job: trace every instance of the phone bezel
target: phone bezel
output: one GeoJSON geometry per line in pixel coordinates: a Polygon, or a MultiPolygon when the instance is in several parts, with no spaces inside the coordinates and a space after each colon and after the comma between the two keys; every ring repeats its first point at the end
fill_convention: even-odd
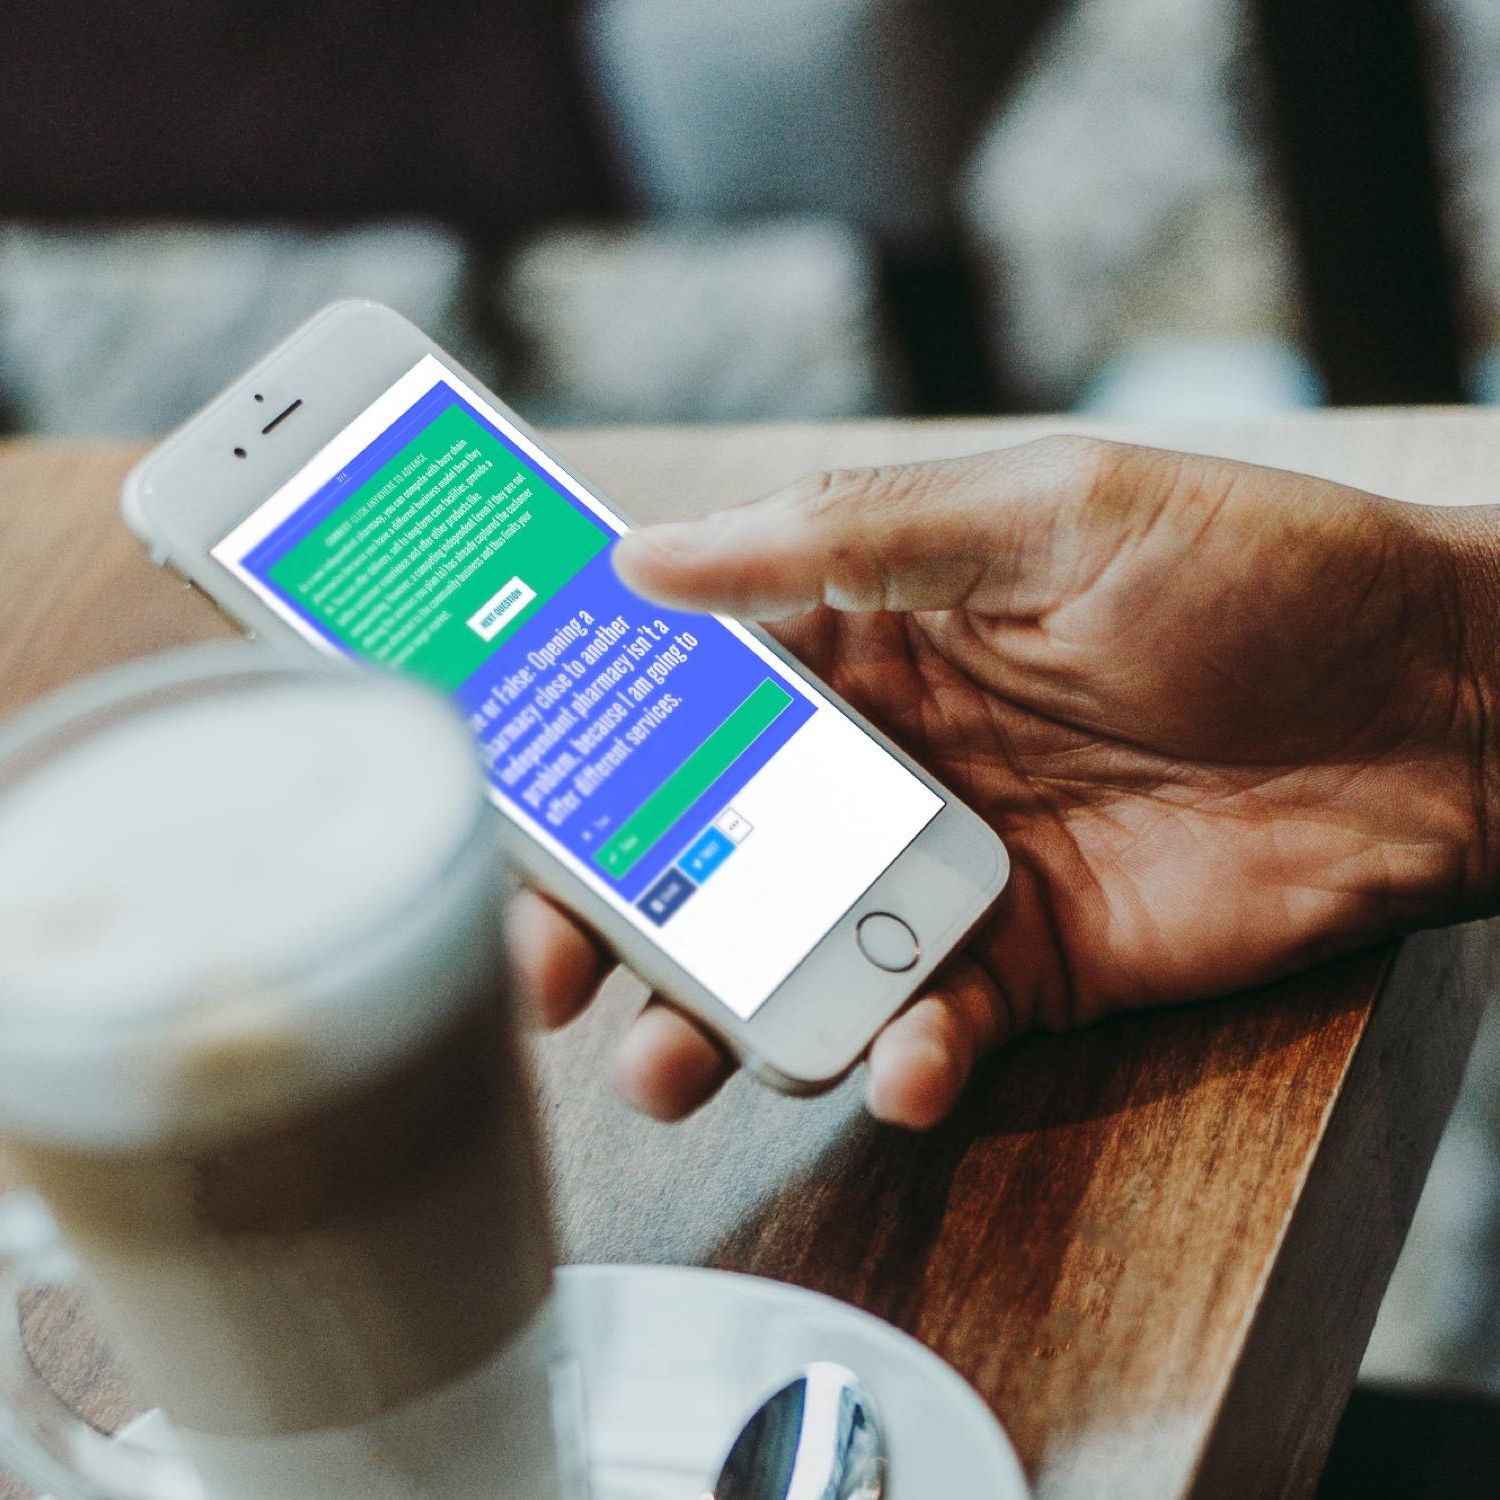
{"type": "MultiPolygon", "coordinates": [[[[507,814],[503,819],[512,855],[527,875],[597,932],[658,992],[702,1021],[742,1063],[784,1092],[810,1092],[833,1085],[856,1064],[879,1029],[902,1008],[1004,889],[1010,868],[1004,845],[988,825],[764,632],[753,631],[794,674],[809,682],[945,801],[942,809],[749,1019],[739,1017],[507,814]],[[915,967],[899,974],[879,969],[859,952],[854,933],[861,916],[878,909],[895,912],[916,930],[923,950],[915,967]]],[[[433,354],[499,410],[570,475],[619,515],[620,509],[478,379],[404,318],[375,303],[342,301],[318,313],[145,457],[125,479],[124,518],[158,563],[172,567],[213,600],[225,614],[270,644],[306,652],[312,647],[208,551],[298,471],[425,354],[433,354]],[[296,416],[261,434],[256,417],[280,412],[300,400],[296,416]]]]}

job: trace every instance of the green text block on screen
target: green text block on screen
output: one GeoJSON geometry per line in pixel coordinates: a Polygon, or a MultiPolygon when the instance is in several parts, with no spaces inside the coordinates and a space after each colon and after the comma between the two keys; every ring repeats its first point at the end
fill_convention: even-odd
{"type": "Polygon", "coordinates": [[[338,640],[368,660],[412,673],[447,691],[455,690],[512,633],[611,541],[608,533],[566,499],[538,469],[519,458],[458,405],[446,409],[269,568],[268,577],[338,640]]]}
{"type": "Polygon", "coordinates": [[[779,684],[768,679],[756,687],[594,855],[595,861],[615,878],[623,876],[791,703],[790,694],[779,684]]]}

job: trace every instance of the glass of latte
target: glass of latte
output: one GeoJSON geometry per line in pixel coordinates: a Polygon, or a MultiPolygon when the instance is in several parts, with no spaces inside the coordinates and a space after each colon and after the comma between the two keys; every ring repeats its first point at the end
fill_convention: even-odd
{"type": "Polygon", "coordinates": [[[96,679],[34,708],[0,735],[0,1135],[7,1158],[33,1188],[0,1204],[0,1456],[32,1484],[78,1500],[579,1499],[585,1488],[572,1374],[554,1318],[549,1240],[530,1092],[497,912],[506,888],[497,829],[467,731],[438,697],[386,675],[288,663],[251,645],[170,654],[96,679]],[[77,1271],[146,1396],[163,1407],[185,1459],[108,1441],[75,1420],[33,1373],[20,1342],[16,1297],[23,1285],[77,1271]]]}

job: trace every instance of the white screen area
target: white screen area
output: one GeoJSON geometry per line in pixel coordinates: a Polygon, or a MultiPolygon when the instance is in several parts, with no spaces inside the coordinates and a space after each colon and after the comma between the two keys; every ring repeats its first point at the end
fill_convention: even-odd
{"type": "Polygon", "coordinates": [[[471,723],[489,771],[494,801],[736,1013],[748,1019],[944,805],[941,799],[735,622],[667,610],[624,589],[609,560],[621,521],[443,363],[425,357],[211,551],[289,625],[318,646],[418,676],[450,695],[471,723]]]}

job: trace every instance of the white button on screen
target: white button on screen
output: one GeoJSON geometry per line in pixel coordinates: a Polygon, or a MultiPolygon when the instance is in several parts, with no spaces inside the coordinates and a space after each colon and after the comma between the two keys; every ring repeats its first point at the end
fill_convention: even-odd
{"type": "Polygon", "coordinates": [[[902,972],[914,966],[920,954],[920,948],[915,935],[905,922],[889,913],[878,912],[868,914],[859,921],[856,931],[858,944],[865,957],[876,966],[891,972],[902,972]]]}
{"type": "Polygon", "coordinates": [[[513,577],[476,612],[467,621],[468,626],[485,641],[491,641],[537,597],[535,591],[519,577],[513,577]]]}

